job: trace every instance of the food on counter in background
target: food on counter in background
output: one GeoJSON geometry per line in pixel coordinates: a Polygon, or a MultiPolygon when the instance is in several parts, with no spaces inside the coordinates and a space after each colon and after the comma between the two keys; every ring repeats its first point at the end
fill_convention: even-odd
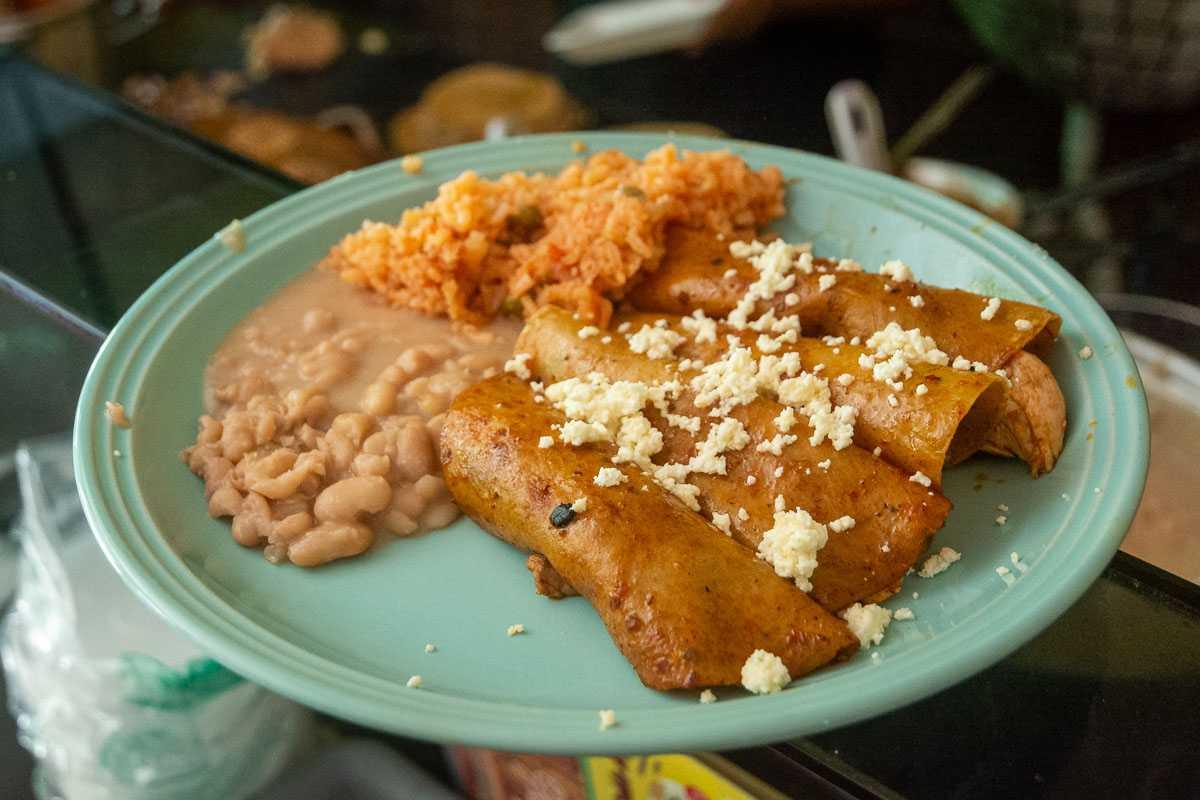
{"type": "MultiPolygon", "coordinates": [[[[1169,316],[1162,312],[1157,298],[1112,294],[1101,301],[1122,328],[1123,337],[1135,359],[1148,404],[1150,427],[1150,459],[1144,494],[1121,549],[1195,583],[1200,585],[1200,506],[1194,499],[1199,482],[1192,470],[1200,440],[1200,361],[1196,357],[1195,343],[1200,340],[1200,309],[1177,304],[1169,316]]],[[[1103,418],[1088,421],[1088,439],[1109,421],[1103,418]]],[[[1102,350],[1093,357],[1104,358],[1102,350]]]]}
{"type": "Polygon", "coordinates": [[[629,123],[609,126],[613,130],[704,136],[716,138],[728,138],[729,134],[723,130],[707,123],[695,121],[645,121],[647,122],[629,123]]]}
{"type": "Polygon", "coordinates": [[[613,304],[641,272],[654,270],[663,258],[667,223],[697,226],[713,235],[732,236],[736,230],[759,227],[783,214],[783,181],[778,169],[769,166],[757,172],[729,152],[681,152],[667,144],[639,161],[615,151],[605,151],[571,164],[556,176],[511,172],[492,182],[469,172],[442,186],[435,200],[404,212],[398,225],[368,222],[333,248],[324,263],[348,281],[381,294],[394,305],[475,322],[490,320],[506,303],[519,302],[530,308],[550,303],[571,308],[597,324],[607,323],[613,304]]]}
{"type": "Polygon", "coordinates": [[[279,4],[269,8],[261,20],[245,32],[247,73],[254,79],[262,79],[276,72],[317,72],[332,64],[345,50],[345,36],[337,19],[331,14],[308,7],[279,4]]]}
{"type": "MultiPolygon", "coordinates": [[[[854,261],[813,258],[809,271],[797,274],[793,289],[750,304],[756,314],[771,308],[779,315],[796,315],[806,335],[827,334],[865,340],[893,324],[901,331],[916,330],[935,341],[953,368],[998,373],[1012,383],[1003,425],[997,427],[987,449],[999,455],[1014,455],[1029,463],[1034,475],[1051,470],[1062,449],[1066,427],[1065,404],[1056,381],[1042,360],[1062,325],[1057,314],[1038,306],[919,283],[902,262],[888,262],[879,273],[869,273],[854,261]]],[[[736,309],[760,274],[747,258],[730,253],[728,244],[706,232],[675,228],[666,260],[629,293],[631,303],[642,310],[685,314],[698,308],[711,317],[724,317],[736,309]]]]}
{"type": "Polygon", "coordinates": [[[235,73],[219,72],[206,79],[189,72],[171,80],[156,76],[133,76],[124,82],[123,95],[146,110],[245,156],[282,172],[304,183],[313,184],[383,159],[379,138],[365,112],[353,107],[341,106],[326,111],[311,120],[255,107],[232,98],[245,87],[244,79],[235,73]]]}
{"type": "Polygon", "coordinates": [[[585,127],[589,116],[583,107],[569,95],[558,80],[551,75],[492,63],[481,63],[454,70],[439,77],[427,86],[417,104],[393,116],[389,124],[389,138],[392,149],[397,153],[406,154],[487,138],[490,124],[495,132],[507,135],[566,131],[585,127]]]}
{"type": "Polygon", "coordinates": [[[389,35],[382,29],[377,27],[368,27],[361,32],[357,41],[359,50],[366,55],[374,56],[383,54],[388,50],[390,43],[389,35]]]}
{"type": "Polygon", "coordinates": [[[1009,228],[1018,229],[1024,217],[1024,201],[1019,191],[1009,182],[997,175],[974,166],[944,160],[920,157],[912,157],[905,161],[901,170],[902,177],[951,198],[985,214],[1009,228]]]}
{"type": "Polygon", "coordinates": [[[546,555],[558,573],[591,603],[644,684],[660,690],[740,684],[742,666],[751,651],[763,647],[781,658],[794,678],[857,649],[858,643],[843,623],[785,581],[780,580],[768,565],[681,504],[641,471],[626,467],[624,482],[603,490],[593,485],[592,476],[611,465],[612,445],[539,450],[536,439],[565,417],[550,405],[536,402],[528,383],[504,375],[470,387],[455,401],[443,427],[442,456],[447,481],[463,509],[494,535],[521,548],[546,555]],[[562,532],[547,521],[555,505],[582,495],[590,496],[588,508],[562,532]]]}

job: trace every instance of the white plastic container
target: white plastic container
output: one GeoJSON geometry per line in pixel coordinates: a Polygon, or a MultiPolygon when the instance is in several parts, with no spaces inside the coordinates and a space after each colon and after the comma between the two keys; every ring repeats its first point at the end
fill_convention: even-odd
{"type": "Polygon", "coordinates": [[[0,649],[9,686],[9,705],[17,721],[21,742],[39,761],[34,785],[40,797],[73,800],[235,800],[253,795],[310,743],[312,712],[246,681],[205,656],[143,604],[127,589],[103,556],[83,516],[74,484],[68,441],[56,439],[23,446],[16,456],[24,510],[17,531],[23,545],[16,595],[0,636],[0,649]]]}

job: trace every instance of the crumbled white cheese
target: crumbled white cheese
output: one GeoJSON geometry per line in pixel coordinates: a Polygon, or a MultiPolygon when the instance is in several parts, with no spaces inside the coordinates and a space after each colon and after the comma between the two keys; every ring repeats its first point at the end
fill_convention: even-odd
{"type": "Polygon", "coordinates": [[[631,329],[632,323],[628,321],[624,321],[618,325],[617,330],[618,333],[625,333],[631,329]]]}
{"type": "Polygon", "coordinates": [[[747,475],[745,482],[746,486],[753,486],[757,481],[756,475],[747,475]]]}
{"type": "Polygon", "coordinates": [[[813,432],[809,439],[811,446],[817,446],[827,438],[837,451],[852,444],[854,427],[857,417],[857,409],[850,405],[833,406],[827,379],[819,378],[815,374],[802,372],[798,376],[784,380],[779,383],[777,392],[780,402],[797,408],[808,418],[813,432]]]}
{"type": "Polygon", "coordinates": [[[1028,572],[1029,566],[1022,561],[1021,560],[1019,554],[1015,551],[1010,554],[1010,561],[1016,569],[1022,573],[1028,572]]]}
{"type": "Polygon", "coordinates": [[[899,402],[895,394],[888,394],[887,397],[887,401],[890,406],[894,408],[899,406],[899,402]]]}
{"type": "Polygon", "coordinates": [[[617,451],[612,460],[616,463],[633,463],[648,471],[652,469],[651,458],[663,448],[663,437],[661,432],[654,428],[647,418],[640,413],[622,418],[616,438],[617,451]]]}
{"type": "Polygon", "coordinates": [[[818,462],[816,466],[824,471],[828,471],[831,465],[831,459],[825,459],[819,462],[818,462]]]}
{"type": "Polygon", "coordinates": [[[712,416],[726,416],[733,408],[753,402],[758,396],[758,364],[751,350],[745,347],[731,347],[720,359],[705,366],[689,383],[695,394],[693,401],[698,408],[712,408],[712,416]]]}
{"type": "Polygon", "coordinates": [[[773,472],[773,476],[776,478],[780,478],[783,476],[784,470],[783,466],[777,466],[773,472]]]}
{"type": "Polygon", "coordinates": [[[756,452],[767,452],[777,456],[782,454],[783,448],[797,441],[798,437],[792,434],[784,434],[780,433],[767,440],[761,441],[756,447],[756,452]]]}
{"type": "Polygon", "coordinates": [[[737,512],[737,516],[738,520],[744,522],[749,519],[749,514],[744,507],[739,507],[737,512]]]}
{"type": "Polygon", "coordinates": [[[619,470],[613,467],[601,467],[593,481],[597,486],[604,487],[610,487],[618,485],[627,481],[627,476],[619,470]]]}
{"type": "Polygon", "coordinates": [[[828,531],[826,526],[815,521],[807,511],[796,509],[791,511],[777,510],[774,514],[774,526],[764,533],[757,547],[759,557],[771,564],[778,576],[793,579],[798,588],[806,592],[812,589],[810,578],[817,565],[817,553],[827,543],[828,531]]]}
{"type": "Polygon", "coordinates": [[[881,447],[877,446],[873,449],[872,453],[875,457],[879,457],[880,456],[882,451],[881,447]]]}
{"type": "Polygon", "coordinates": [[[787,406],[777,415],[773,421],[776,428],[780,431],[785,433],[791,430],[797,422],[794,408],[787,406]]]}
{"type": "Polygon", "coordinates": [[[756,649],[747,659],[741,669],[742,686],[754,694],[766,694],[777,693],[791,682],[791,677],[781,658],[767,651],[756,649]]]}
{"type": "Polygon", "coordinates": [[[737,276],[737,270],[734,268],[730,268],[723,273],[723,279],[731,279],[737,276]]]}
{"type": "Polygon", "coordinates": [[[827,524],[828,529],[836,533],[840,533],[854,528],[856,524],[856,520],[847,514],[832,521],[827,524]]]}
{"type": "Polygon", "coordinates": [[[835,268],[835,271],[840,272],[859,272],[863,271],[861,265],[853,259],[844,258],[839,260],[835,268]]]}
{"type": "Polygon", "coordinates": [[[726,474],[726,464],[723,452],[740,450],[750,442],[750,436],[740,421],[732,417],[728,417],[710,426],[705,439],[696,444],[696,453],[685,466],[685,474],[693,472],[722,475],[726,474]]]}
{"type": "Polygon", "coordinates": [[[1007,513],[1010,509],[1009,506],[1003,503],[999,503],[996,508],[999,511],[1007,513]]]}
{"type": "Polygon", "coordinates": [[[914,278],[913,274],[910,269],[903,261],[897,260],[890,260],[882,265],[879,271],[881,275],[887,276],[898,283],[912,282],[914,278]]]}
{"type": "Polygon", "coordinates": [[[572,378],[546,386],[545,392],[552,404],[566,415],[569,421],[578,421],[601,427],[605,430],[610,441],[616,438],[624,418],[641,414],[642,408],[649,403],[665,413],[668,399],[679,389],[678,383],[654,384],[626,381],[609,382],[601,373],[592,373],[583,378],[572,378]]]}
{"type": "Polygon", "coordinates": [[[599,729],[603,731],[612,728],[618,724],[614,710],[609,709],[605,709],[598,712],[599,720],[599,729]]]}
{"type": "Polygon", "coordinates": [[[818,280],[818,289],[820,293],[822,293],[833,287],[837,283],[837,279],[835,275],[825,274],[827,275],[821,275],[818,280]]]}
{"type": "Polygon", "coordinates": [[[927,385],[922,383],[917,385],[914,391],[917,396],[923,396],[928,393],[929,390],[927,385]]]}
{"type": "Polygon", "coordinates": [[[886,383],[906,379],[912,375],[912,370],[902,351],[895,351],[883,361],[876,362],[872,368],[872,376],[875,381],[886,383]]]}
{"type": "Polygon", "coordinates": [[[756,342],[756,348],[761,352],[769,354],[776,352],[783,346],[781,342],[773,338],[766,334],[760,334],[756,342]]]}
{"type": "Polygon", "coordinates": [[[234,253],[240,253],[244,251],[246,246],[246,235],[244,227],[239,219],[234,219],[214,235],[219,240],[225,248],[234,253]]]}
{"type": "Polygon", "coordinates": [[[837,383],[844,387],[846,387],[853,383],[855,379],[853,375],[849,373],[843,373],[836,378],[837,383]]]}
{"type": "Polygon", "coordinates": [[[924,298],[920,295],[913,295],[908,298],[911,306],[915,308],[922,308],[925,304],[924,298]]]}
{"type": "Polygon", "coordinates": [[[1000,515],[995,518],[995,523],[1001,527],[1007,523],[1007,516],[1000,515]]]}
{"type": "Polygon", "coordinates": [[[506,634],[508,637],[512,637],[525,633],[525,626],[521,623],[517,623],[508,626],[506,630],[506,634]]]}
{"type": "Polygon", "coordinates": [[[424,652],[428,654],[433,653],[437,650],[436,646],[432,643],[427,643],[424,647],[424,652]]]}
{"type": "Polygon", "coordinates": [[[530,380],[531,373],[526,363],[533,357],[531,353],[516,353],[513,357],[506,362],[504,366],[504,371],[515,375],[522,380],[530,380]]]}
{"type": "Polygon", "coordinates": [[[1078,352],[1078,357],[1082,360],[1086,360],[1091,359],[1094,353],[1093,349],[1089,346],[1085,344],[1078,352]]]}
{"type": "Polygon", "coordinates": [[[710,704],[717,701],[717,697],[714,692],[708,689],[704,689],[699,696],[699,702],[703,704],[710,704]]]}
{"type": "Polygon", "coordinates": [[[783,511],[785,508],[785,500],[783,495],[777,495],[774,500],[774,511],[779,512],[783,511]]]}
{"type": "Polygon", "coordinates": [[[591,337],[597,336],[601,333],[598,327],[589,325],[580,328],[577,333],[579,339],[587,339],[591,337]]]}
{"type": "Polygon", "coordinates": [[[699,417],[669,413],[665,416],[668,425],[679,428],[693,434],[698,434],[703,420],[699,417]]]}
{"type": "Polygon", "coordinates": [[[554,440],[552,436],[544,435],[539,438],[538,443],[539,449],[547,449],[553,446],[554,440]]]}
{"type": "Polygon", "coordinates": [[[694,511],[699,511],[698,498],[700,491],[698,486],[686,482],[688,471],[688,464],[669,463],[659,466],[654,470],[653,475],[654,480],[665,489],[679,499],[689,508],[694,511]]]}
{"type": "Polygon", "coordinates": [[[750,285],[726,320],[734,328],[741,329],[747,326],[750,316],[759,301],[767,300],[777,294],[791,290],[795,284],[796,277],[792,270],[811,271],[811,253],[799,252],[797,248],[781,240],[775,240],[766,245],[756,241],[751,243],[736,242],[730,245],[730,251],[735,257],[748,259],[758,273],[758,277],[750,285]]]}
{"type": "Polygon", "coordinates": [[[853,346],[861,346],[861,336],[855,336],[850,339],[849,343],[853,346]]]}
{"type": "Polygon", "coordinates": [[[606,335],[601,338],[601,343],[606,345],[612,342],[612,335],[606,335]]]}
{"type": "Polygon", "coordinates": [[[996,297],[991,297],[986,300],[985,307],[980,313],[980,318],[986,321],[992,320],[999,309],[1001,305],[1001,299],[996,297]]]}
{"type": "Polygon", "coordinates": [[[891,322],[884,328],[875,332],[866,342],[867,347],[873,349],[876,358],[887,358],[898,351],[907,363],[926,363],[938,365],[948,364],[948,356],[939,349],[932,338],[924,335],[916,328],[905,330],[897,322],[891,322]]]}
{"type": "Polygon", "coordinates": [[[643,354],[652,359],[666,359],[671,357],[675,348],[684,341],[684,336],[668,328],[654,327],[644,325],[640,330],[633,334],[627,336],[630,349],[635,353],[643,354]]]}
{"type": "Polygon", "coordinates": [[[683,317],[680,322],[683,329],[693,334],[696,343],[715,342],[717,337],[717,325],[715,320],[707,318],[702,310],[696,309],[690,317],[683,317]]]}
{"type": "Polygon", "coordinates": [[[588,507],[588,501],[586,497],[580,497],[573,502],[570,507],[572,511],[578,514],[585,512],[588,507]]]}
{"type": "Polygon", "coordinates": [[[418,688],[422,685],[422,679],[420,675],[413,675],[406,681],[406,687],[415,689],[418,688]]]}
{"type": "Polygon", "coordinates": [[[797,305],[800,301],[799,295],[793,292],[790,292],[786,294],[784,299],[785,305],[789,307],[797,305]]]}
{"type": "Polygon", "coordinates": [[[927,487],[931,486],[931,479],[922,472],[918,471],[909,477],[909,481],[927,487]]]}
{"type": "Polygon", "coordinates": [[[604,425],[597,422],[588,422],[581,420],[569,420],[560,427],[560,438],[563,443],[573,446],[579,446],[590,443],[610,441],[612,437],[604,425]]]}
{"type": "Polygon", "coordinates": [[[1020,331],[1028,331],[1033,327],[1033,323],[1026,319],[1022,318],[1019,318],[1014,321],[1014,327],[1020,331]]]}
{"type": "Polygon", "coordinates": [[[885,631],[892,619],[892,611],[873,603],[865,605],[856,602],[851,606],[842,611],[840,615],[846,622],[851,631],[859,639],[862,650],[868,648],[872,645],[878,645],[882,642],[885,631]]]}
{"type": "Polygon", "coordinates": [[[962,554],[950,547],[942,547],[938,552],[930,556],[923,564],[918,573],[921,578],[931,578],[946,570],[951,564],[960,560],[962,554]]]}
{"type": "Polygon", "coordinates": [[[728,536],[731,536],[731,518],[729,514],[721,513],[713,513],[711,519],[712,524],[728,536]]]}
{"type": "Polygon", "coordinates": [[[915,619],[915,615],[911,609],[907,607],[902,607],[897,609],[893,614],[893,620],[898,621],[907,621],[915,619]]]}
{"type": "Polygon", "coordinates": [[[956,356],[951,365],[952,369],[963,371],[969,371],[971,368],[971,361],[963,356],[956,356]]]}

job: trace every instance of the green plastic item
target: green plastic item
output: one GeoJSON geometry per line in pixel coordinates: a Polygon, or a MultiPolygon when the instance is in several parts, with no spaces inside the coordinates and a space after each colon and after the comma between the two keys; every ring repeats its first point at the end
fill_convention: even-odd
{"type": "Polygon", "coordinates": [[[376,165],[296,194],[245,219],[247,249],[236,255],[212,240],[189,255],[146,291],[111,334],[88,375],[75,424],[75,462],[85,509],[109,559],[143,599],[238,674],[319,709],[372,727],[421,738],[543,753],[671,752],[742,747],[821,731],[887,712],[945,688],[1011,653],[1064,612],[1103,570],[1129,525],[1143,486],[1149,445],[1145,399],[1135,366],[1112,324],[1079,283],[1039,248],[969,208],[899,180],[802,152],[738,141],[675,136],[681,148],[730,149],[757,167],[777,163],[788,179],[788,216],[774,227],[791,240],[813,240],[816,253],[852,257],[869,266],[902,257],[930,283],[969,288],[1049,305],[1063,316],[1063,336],[1048,359],[1066,395],[1071,420],[1064,453],[1055,471],[1035,481],[1018,462],[978,457],[948,471],[945,488],[956,508],[934,542],[961,550],[963,559],[934,580],[911,576],[890,607],[910,606],[916,620],[894,623],[874,660],[865,654],[814,674],[769,697],[722,690],[719,703],[701,705],[695,692],[658,693],[642,686],[586,602],[576,597],[554,602],[534,594],[522,555],[463,519],[442,532],[388,543],[368,556],[311,570],[275,565],[231,540],[227,523],[208,518],[200,484],[178,457],[195,433],[205,362],[232,325],[277,289],[306,269],[364,219],[396,220],[404,209],[434,197],[438,184],[469,168],[491,177],[511,169],[556,170],[573,159],[572,140],[640,156],[668,140],[662,135],[596,133],[539,136],[461,146],[424,154],[424,172],[409,176],[394,162],[376,165]],[[113,428],[104,416],[104,400],[123,401],[133,421],[132,429],[113,428]],[[596,711],[613,708],[620,724],[601,732],[596,711]],[[1010,506],[1007,526],[994,524],[1000,503],[1010,506]],[[504,630],[520,621],[527,635],[509,639],[504,630]],[[1011,587],[995,573],[999,565],[1013,570],[1011,587]],[[1087,343],[1097,355],[1086,362],[1076,354],[1087,343]],[[414,673],[424,677],[421,689],[404,688],[414,673]],[[1015,551],[1029,571],[1020,573],[1009,558],[1015,551]]]}

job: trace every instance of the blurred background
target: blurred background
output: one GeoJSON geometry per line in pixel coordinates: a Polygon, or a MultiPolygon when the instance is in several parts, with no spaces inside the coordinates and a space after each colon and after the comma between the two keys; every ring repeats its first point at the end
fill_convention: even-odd
{"type": "MultiPolygon", "coordinates": [[[[1199,487],[1192,466],[1200,431],[1200,0],[390,0],[293,4],[228,0],[0,0],[0,289],[0,376],[9,409],[0,427],[0,529],[27,532],[0,539],[0,600],[10,596],[29,539],[63,547],[82,523],[74,506],[54,511],[72,490],[61,440],[38,439],[17,454],[18,442],[68,430],[83,373],[105,332],[149,282],[225,223],[301,188],[372,163],[462,142],[542,132],[603,128],[668,131],[747,139],[822,153],[907,178],[973,206],[1044,247],[1092,292],[1124,331],[1141,368],[1151,407],[1154,438],[1149,489],[1124,550],[1187,581],[1200,582],[1199,487]]],[[[582,771],[594,770],[592,797],[635,796],[625,762],[596,764],[405,745],[404,752],[442,781],[426,785],[355,730],[289,709],[287,747],[324,754],[319,775],[281,787],[279,797],[434,797],[450,788],[477,797],[583,797],[582,771]],[[368,773],[382,777],[378,783],[345,781],[368,773]]],[[[33,617],[10,624],[5,660],[15,725],[0,726],[0,797],[84,797],[168,796],[158,783],[150,794],[134,794],[138,765],[162,739],[132,739],[108,759],[125,770],[127,792],[66,783],[80,756],[57,762],[37,706],[45,687],[29,678],[63,657],[51,646],[20,651],[22,625],[76,599],[36,590],[48,606],[8,605],[33,617]],[[16,748],[17,734],[42,767],[38,781],[29,778],[35,761],[16,748]]],[[[846,793],[813,796],[977,796],[998,783],[1012,762],[992,752],[1014,744],[993,729],[992,738],[963,736],[954,755],[922,775],[867,748],[839,754],[855,737],[799,745],[788,753],[846,793]]],[[[1088,738],[1114,721],[1102,715],[1079,730],[1074,775],[1104,776],[1130,749],[1088,738]]],[[[282,745],[232,789],[209,781],[207,794],[179,790],[170,797],[239,796],[258,790],[291,755],[282,745]]],[[[197,723],[205,744],[222,738],[265,699],[244,691],[227,716],[197,723]]],[[[777,786],[789,767],[766,755],[741,755],[738,763],[777,786]]],[[[172,685],[227,688],[204,661],[172,685]]],[[[1030,797],[1046,791],[1046,770],[1030,769],[1015,785],[1030,797]]],[[[1050,721],[1024,721],[1031,742],[1056,741],[1050,721]]],[[[218,772],[245,768],[217,747],[205,764],[218,772]]],[[[1003,667],[975,691],[991,693],[1013,681],[1003,667]]],[[[1066,619],[1031,647],[1058,647],[1066,619]]],[[[1141,702],[1136,693],[1108,703],[1126,703],[1134,715],[1141,702]]],[[[661,762],[655,769],[690,771],[697,765],[661,762]]],[[[1194,722],[1179,741],[1200,745],[1194,722]]],[[[197,766],[170,762],[176,778],[197,766]]],[[[44,547],[24,561],[45,564],[44,547]]],[[[701,765],[728,777],[732,766],[701,765]]]]}

